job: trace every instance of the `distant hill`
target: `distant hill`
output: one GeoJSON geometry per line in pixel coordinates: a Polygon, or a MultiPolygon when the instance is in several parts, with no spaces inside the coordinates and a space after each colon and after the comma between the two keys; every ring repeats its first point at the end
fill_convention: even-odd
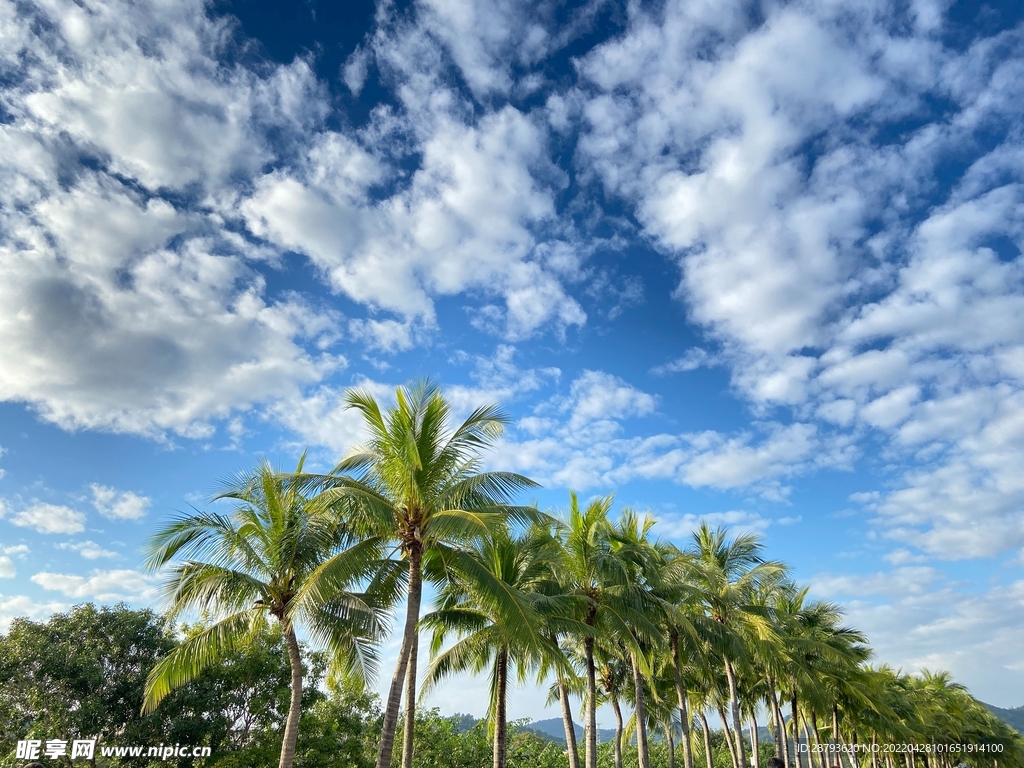
{"type": "Polygon", "coordinates": [[[995,715],[1015,729],[1024,735],[1024,706],[1011,709],[1005,709],[987,704],[983,704],[987,708],[995,715]]]}
{"type": "MultiPolygon", "coordinates": [[[[529,723],[526,728],[559,744],[565,745],[565,732],[562,720],[557,717],[529,723]]],[[[598,740],[602,743],[614,740],[615,729],[602,729],[598,728],[598,740]]],[[[578,742],[582,742],[584,731],[583,726],[573,723],[578,742]]]]}

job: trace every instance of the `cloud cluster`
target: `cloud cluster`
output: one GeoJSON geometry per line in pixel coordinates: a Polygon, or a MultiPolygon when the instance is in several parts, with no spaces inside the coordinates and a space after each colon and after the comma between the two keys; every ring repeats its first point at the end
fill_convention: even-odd
{"type": "MultiPolygon", "coordinates": [[[[524,418],[506,456],[558,483],[586,486],[658,476],[714,489],[748,487],[783,500],[786,478],[822,466],[850,466],[861,440],[883,438],[883,461],[906,469],[872,508],[887,534],[943,557],[979,556],[1024,546],[1024,492],[1015,470],[1024,460],[1024,161],[1019,106],[1024,97],[1020,28],[952,48],[942,8],[926,3],[778,3],[753,16],[742,2],[632,6],[589,51],[566,48],[591,29],[600,2],[563,13],[514,0],[434,0],[386,9],[344,68],[343,79],[355,95],[372,79],[387,93],[359,125],[329,119],[332,99],[303,57],[285,65],[247,64],[231,20],[213,19],[199,0],[176,4],[51,0],[29,7],[4,1],[0,146],[0,341],[9,364],[0,369],[0,399],[25,402],[62,427],[202,437],[239,411],[258,407],[308,439],[340,449],[354,433],[329,377],[348,364],[338,345],[399,351],[424,342],[438,330],[438,301],[456,298],[473,327],[512,342],[578,327],[588,321],[580,296],[596,294],[603,279],[587,262],[607,230],[620,245],[639,232],[679,266],[676,295],[719,352],[693,349],[654,373],[684,372],[720,363],[761,421],[743,434],[686,433],[627,438],[621,421],[653,414],[657,401],[627,384],[580,376],[561,400],[524,418]],[[274,287],[274,271],[295,253],[346,311],[274,287]]],[[[140,513],[131,504],[103,507],[121,519],[140,513]]]]}
{"type": "MultiPolygon", "coordinates": [[[[585,125],[579,151],[606,191],[634,205],[645,231],[679,261],[679,296],[694,319],[721,345],[736,387],[757,410],[788,406],[803,419],[836,426],[856,437],[878,432],[889,440],[889,457],[914,468],[876,509],[892,536],[918,542],[942,557],[978,556],[1024,545],[1019,519],[1024,500],[1014,467],[1024,462],[1024,440],[1018,426],[1021,346],[1024,342],[1024,170],[1019,105],[1023,100],[1019,29],[979,38],[963,50],[945,47],[943,14],[878,1],[849,7],[826,3],[773,5],[756,21],[737,2],[712,5],[670,1],[656,11],[634,8],[624,33],[604,42],[581,60],[577,99],[585,125]],[[667,50],[701,52],[673,56],[667,50]]],[[[664,367],[664,372],[692,370],[704,361],[696,352],[664,367]]]]}
{"type": "Polygon", "coordinates": [[[158,436],[170,431],[192,436],[208,434],[210,420],[271,397],[288,395],[337,367],[340,359],[323,351],[308,351],[303,343],[335,333],[336,320],[295,295],[269,299],[256,264],[269,254],[225,217],[236,182],[257,172],[272,156],[265,133],[272,127],[287,134],[305,130],[316,116],[315,80],[303,61],[262,76],[222,60],[233,44],[231,25],[207,19],[202,3],[45,2],[29,7],[3,2],[4,87],[0,99],[6,118],[0,132],[0,343],[6,354],[0,373],[0,399],[28,402],[46,419],[68,428],[96,428],[158,436]]]}
{"type": "Polygon", "coordinates": [[[950,671],[956,679],[970,681],[972,693],[984,700],[1000,706],[1019,706],[1012,696],[1024,680],[1024,668],[1016,651],[1024,640],[1024,581],[1019,580],[981,590],[945,577],[938,570],[922,565],[905,564],[891,570],[855,576],[821,574],[811,580],[812,591],[818,596],[841,600],[847,609],[846,620],[867,633],[879,659],[909,673],[925,669],[950,671]]]}
{"type": "Polygon", "coordinates": [[[493,465],[517,469],[550,486],[580,489],[609,488],[636,480],[665,479],[695,488],[752,490],[770,500],[783,501],[790,491],[784,480],[825,467],[849,469],[857,449],[844,435],[820,431],[814,424],[762,422],[753,430],[730,434],[709,430],[697,433],[656,431],[648,418],[657,414],[658,398],[607,372],[583,371],[569,384],[567,393],[540,402],[531,414],[520,419],[492,459],[493,465]]]}

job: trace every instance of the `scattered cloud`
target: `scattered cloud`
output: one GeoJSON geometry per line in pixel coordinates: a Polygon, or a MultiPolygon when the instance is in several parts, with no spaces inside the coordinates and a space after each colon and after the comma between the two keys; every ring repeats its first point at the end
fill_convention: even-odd
{"type": "Polygon", "coordinates": [[[735,532],[763,533],[772,521],[758,514],[742,510],[729,510],[729,511],[698,514],[687,513],[680,515],[671,513],[659,514],[657,531],[661,534],[677,539],[686,538],[704,523],[712,527],[724,526],[735,532]]]}
{"type": "Polygon", "coordinates": [[[92,541],[86,541],[82,542],[63,542],[56,545],[58,549],[78,552],[84,559],[93,560],[103,558],[115,558],[120,556],[117,552],[105,549],[98,544],[92,541]]]}
{"type": "Polygon", "coordinates": [[[66,610],[71,606],[69,604],[56,601],[37,602],[28,596],[20,595],[5,595],[0,592],[0,633],[6,633],[12,621],[17,618],[27,618],[31,620],[45,620],[55,613],[66,610]]]}
{"type": "Polygon", "coordinates": [[[701,348],[695,347],[689,349],[684,355],[668,363],[651,368],[651,374],[660,376],[675,373],[688,372],[716,364],[717,358],[701,348]]]}
{"type": "Polygon", "coordinates": [[[4,555],[0,555],[0,578],[12,578],[16,576],[16,569],[13,562],[9,556],[4,555]]]}
{"type": "Polygon", "coordinates": [[[130,491],[119,491],[113,488],[97,484],[92,484],[93,505],[102,516],[112,520],[138,520],[145,516],[151,502],[149,498],[142,496],[130,491]]]}
{"type": "Polygon", "coordinates": [[[866,632],[878,659],[909,672],[940,669],[950,671],[955,679],[969,681],[972,693],[983,700],[1005,707],[1016,706],[1011,694],[1024,682],[1024,670],[1020,669],[1018,649],[1024,641],[1024,580],[987,587],[948,580],[934,569],[918,565],[899,566],[892,571],[850,577],[822,576],[811,579],[812,592],[823,597],[844,599],[847,623],[866,632]]]}
{"type": "Polygon", "coordinates": [[[33,504],[10,517],[10,522],[18,526],[31,528],[41,533],[50,534],[77,534],[84,530],[85,514],[65,506],[39,502],[33,504]]]}
{"type": "Polygon", "coordinates": [[[158,593],[154,578],[137,571],[123,570],[95,570],[87,577],[74,574],[62,574],[43,571],[32,576],[31,581],[46,590],[59,592],[67,597],[75,599],[91,599],[106,602],[128,601],[135,602],[148,602],[154,600],[158,593]]]}

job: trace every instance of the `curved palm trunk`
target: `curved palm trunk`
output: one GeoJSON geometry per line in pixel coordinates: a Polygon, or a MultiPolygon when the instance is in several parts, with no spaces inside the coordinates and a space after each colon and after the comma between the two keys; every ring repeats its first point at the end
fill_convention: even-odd
{"type": "MultiPolygon", "coordinates": [[[[384,715],[381,740],[377,757],[376,768],[390,768],[403,690],[403,684],[407,684],[410,657],[413,653],[417,642],[417,631],[422,593],[422,576],[421,572],[422,550],[418,547],[411,547],[409,553],[409,578],[407,611],[403,636],[403,642],[390,688],[384,715]]],[[[415,714],[413,701],[413,707],[406,706],[413,712],[413,727],[415,714]]],[[[415,686],[415,672],[413,672],[413,690],[415,686]]]]}
{"type": "Polygon", "coordinates": [[[821,768],[827,768],[825,753],[820,747],[817,716],[816,712],[812,708],[811,713],[810,731],[814,746],[815,751],[818,756],[818,761],[821,768]]]}
{"type": "Polygon", "coordinates": [[[699,711],[698,716],[701,722],[703,737],[705,756],[706,768],[713,768],[713,761],[710,730],[706,717],[703,711],[699,711]]]}
{"type": "Polygon", "coordinates": [[[781,756],[785,768],[790,768],[790,756],[788,742],[785,738],[784,722],[776,690],[775,682],[769,674],[766,678],[773,721],[773,732],[776,755],[781,756]]]}
{"type": "Polygon", "coordinates": [[[808,764],[813,768],[820,768],[820,765],[816,764],[812,747],[812,743],[811,734],[809,730],[806,715],[802,719],[801,727],[803,732],[804,740],[807,746],[808,764]]]}
{"type": "Polygon", "coordinates": [[[693,768],[693,760],[690,730],[690,719],[687,706],[686,695],[682,680],[679,643],[677,634],[672,635],[672,647],[675,685],[681,722],[684,768],[693,768]]]}
{"type": "Polygon", "coordinates": [[[747,764],[743,745],[742,730],[737,688],[735,676],[735,672],[730,661],[727,657],[723,657],[730,691],[730,705],[732,718],[736,736],[736,755],[738,768],[747,768],[747,764]]]}
{"type": "Polygon", "coordinates": [[[573,720],[569,696],[568,688],[560,674],[558,680],[559,695],[562,713],[563,725],[565,732],[569,762],[569,768],[579,768],[579,758],[575,727],[573,720]]]}
{"type": "Polygon", "coordinates": [[[289,625],[284,632],[284,637],[287,649],[291,674],[291,689],[290,704],[283,737],[279,768],[291,768],[294,760],[301,711],[302,689],[303,681],[301,655],[294,629],[289,625]]]}
{"type": "Polygon", "coordinates": [[[585,729],[585,768],[596,768],[597,762],[597,737],[596,714],[596,672],[594,658],[594,651],[595,641],[593,637],[587,637],[584,642],[585,648],[587,683],[586,718],[585,729]]]}
{"type": "Polygon", "coordinates": [[[759,741],[758,727],[755,713],[752,711],[750,715],[750,733],[752,753],[752,762],[753,768],[760,768],[759,741]]]}
{"type": "Polygon", "coordinates": [[[647,718],[643,680],[635,652],[630,654],[634,681],[635,695],[635,712],[637,727],[638,762],[639,768],[650,768],[647,727],[647,718]]]}
{"type": "Polygon", "coordinates": [[[617,697],[613,696],[611,702],[616,722],[615,733],[613,747],[615,768],[622,768],[622,753],[623,719],[621,709],[617,697]]]}
{"type": "Polygon", "coordinates": [[[494,703],[495,719],[495,725],[493,753],[493,768],[505,768],[506,764],[507,744],[507,720],[506,711],[508,652],[507,648],[501,647],[496,655],[495,666],[495,694],[497,699],[494,703]]]}
{"type": "Polygon", "coordinates": [[[738,763],[736,751],[734,743],[732,730],[729,724],[727,715],[723,706],[719,705],[716,708],[723,727],[723,736],[731,757],[733,767],[738,768],[738,763]]]}

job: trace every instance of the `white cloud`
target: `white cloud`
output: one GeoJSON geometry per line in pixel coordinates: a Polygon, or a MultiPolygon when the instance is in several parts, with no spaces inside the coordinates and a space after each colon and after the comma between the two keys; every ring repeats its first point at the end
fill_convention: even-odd
{"type": "Polygon", "coordinates": [[[13,545],[0,547],[0,553],[7,555],[14,555],[22,558],[31,551],[27,544],[21,544],[19,545],[13,545]]]}
{"type": "Polygon", "coordinates": [[[153,601],[158,593],[154,578],[137,571],[123,570],[95,570],[87,577],[71,574],[62,574],[43,571],[32,576],[30,581],[47,590],[57,591],[70,598],[77,599],[92,599],[105,602],[126,601],[153,601]]]}
{"type": "Polygon", "coordinates": [[[56,545],[58,549],[78,552],[83,558],[91,560],[103,558],[114,558],[119,556],[117,552],[105,549],[98,544],[92,541],[86,541],[82,542],[63,542],[56,545]]]}
{"type": "Polygon", "coordinates": [[[658,515],[657,533],[678,539],[687,537],[704,523],[712,527],[724,526],[735,532],[763,533],[772,522],[758,514],[742,510],[729,510],[729,511],[700,514],[687,513],[682,515],[667,513],[658,515]]]}
{"type": "Polygon", "coordinates": [[[570,411],[568,426],[571,429],[579,429],[587,425],[610,419],[619,420],[627,418],[650,415],[655,411],[658,402],[657,398],[634,387],[620,378],[604,372],[588,370],[583,372],[571,383],[569,395],[563,408],[570,411]]]}
{"type": "Polygon", "coordinates": [[[151,502],[149,498],[130,491],[119,491],[113,488],[97,484],[92,484],[93,505],[100,514],[109,519],[116,520],[137,520],[144,517],[151,502]]]}
{"type": "Polygon", "coordinates": [[[863,575],[814,577],[811,581],[812,591],[824,597],[854,597],[846,601],[846,621],[867,634],[879,660],[912,673],[926,668],[949,670],[956,679],[967,682],[975,696],[1001,706],[1017,706],[1016,702],[1006,697],[1024,685],[1024,670],[1020,670],[1018,649],[1024,644],[1024,583],[1019,581],[983,588],[977,585],[945,581],[935,569],[915,565],[896,568],[892,571],[863,575]],[[877,595],[876,600],[865,600],[864,595],[877,595]]]}
{"type": "Polygon", "coordinates": [[[815,426],[796,423],[787,427],[776,427],[768,439],[759,444],[751,445],[749,434],[727,439],[715,432],[706,432],[690,436],[689,440],[697,452],[682,469],[682,478],[693,487],[708,486],[718,488],[729,488],[746,485],[759,480],[787,475],[811,455],[817,446],[815,426]]]}
{"type": "MultiPolygon", "coordinates": [[[[670,1],[657,16],[637,10],[624,31],[581,58],[578,92],[585,127],[579,153],[609,191],[634,206],[645,232],[678,260],[681,278],[677,296],[720,347],[737,390],[761,413],[776,405],[790,406],[801,422],[813,417],[847,431],[851,443],[872,432],[886,440],[885,458],[906,472],[875,520],[889,536],[918,543],[941,557],[985,556],[1022,546],[1019,516],[1024,504],[1010,470],[1024,458],[1012,414],[1024,389],[1022,342],[1024,335],[1024,162],[1020,134],[1011,128],[1024,94],[1019,77],[1024,61],[982,37],[962,53],[940,48],[932,34],[942,15],[924,14],[907,34],[894,35],[892,7],[869,4],[853,11],[830,4],[773,6],[756,26],[735,2],[709,6],[670,1]],[[951,108],[932,122],[880,143],[877,139],[936,96],[950,100],[951,108]],[[941,157],[966,153],[972,163],[954,183],[933,184],[941,157]],[[994,143],[974,139],[981,125],[1006,130],[994,143]],[[663,55],[665,50],[698,50],[701,57],[663,55]]],[[[687,370],[704,362],[695,352],[658,370],[687,370]]],[[[1002,34],[1019,42],[1020,29],[1002,34]]]]}
{"type": "Polygon", "coordinates": [[[65,506],[39,502],[35,502],[31,505],[10,517],[10,522],[18,526],[31,528],[41,533],[56,534],[75,534],[84,531],[85,515],[78,511],[65,506]]]}
{"type": "Polygon", "coordinates": [[[243,236],[227,220],[234,179],[257,173],[272,154],[265,133],[270,128],[288,134],[307,129],[322,110],[314,77],[304,61],[264,70],[262,77],[238,65],[221,64],[234,36],[228,21],[211,21],[200,3],[135,4],[98,0],[87,6],[56,0],[9,13],[5,50],[21,62],[4,91],[5,109],[12,117],[0,135],[0,207],[4,209],[0,256],[0,342],[8,362],[0,372],[0,399],[27,402],[45,418],[67,429],[95,428],[160,436],[169,431],[197,437],[211,432],[209,421],[274,397],[287,396],[339,367],[337,357],[303,346],[335,334],[338,318],[315,310],[295,296],[266,300],[264,282],[252,266],[274,254],[243,236]]]}
{"type": "Polygon", "coordinates": [[[651,370],[652,374],[659,375],[693,371],[705,366],[715,365],[716,358],[710,355],[702,348],[695,347],[690,349],[682,356],[668,363],[656,367],[651,370]]]}
{"type": "Polygon", "coordinates": [[[635,480],[666,479],[696,488],[751,489],[770,500],[783,501],[790,490],[780,481],[823,467],[848,469],[857,452],[849,438],[820,434],[814,424],[760,424],[758,434],[747,432],[729,435],[710,430],[699,433],[655,432],[646,436],[625,436],[622,422],[633,417],[651,415],[657,407],[657,398],[612,375],[597,371],[584,371],[570,384],[569,393],[539,404],[532,415],[522,418],[490,460],[492,466],[516,469],[547,485],[580,489],[615,486],[635,480]]]}
{"type": "Polygon", "coordinates": [[[13,578],[16,574],[16,569],[11,558],[5,555],[0,555],[0,578],[13,578]]]}
{"type": "Polygon", "coordinates": [[[6,596],[0,593],[0,633],[6,633],[13,619],[23,617],[32,620],[43,620],[55,613],[66,610],[70,607],[68,604],[55,601],[51,601],[39,603],[27,596],[21,595],[6,596]]]}
{"type": "Polygon", "coordinates": [[[553,195],[560,182],[546,183],[537,179],[559,175],[547,159],[545,130],[520,111],[507,107],[482,117],[476,125],[467,125],[446,112],[423,119],[432,132],[425,134],[419,147],[423,160],[406,187],[384,202],[371,205],[365,190],[385,173],[375,158],[350,139],[326,133],[310,151],[303,167],[293,174],[273,174],[259,180],[254,194],[240,205],[250,229],[281,247],[305,253],[327,276],[333,289],[368,307],[395,314],[399,317],[356,321],[351,329],[384,349],[406,348],[416,339],[414,328],[435,329],[434,298],[476,290],[502,300],[504,306],[492,305],[480,322],[511,339],[527,338],[549,323],[560,329],[585,323],[586,316],[577,302],[566,293],[555,267],[544,262],[548,252],[533,231],[554,219],[553,195]]]}

